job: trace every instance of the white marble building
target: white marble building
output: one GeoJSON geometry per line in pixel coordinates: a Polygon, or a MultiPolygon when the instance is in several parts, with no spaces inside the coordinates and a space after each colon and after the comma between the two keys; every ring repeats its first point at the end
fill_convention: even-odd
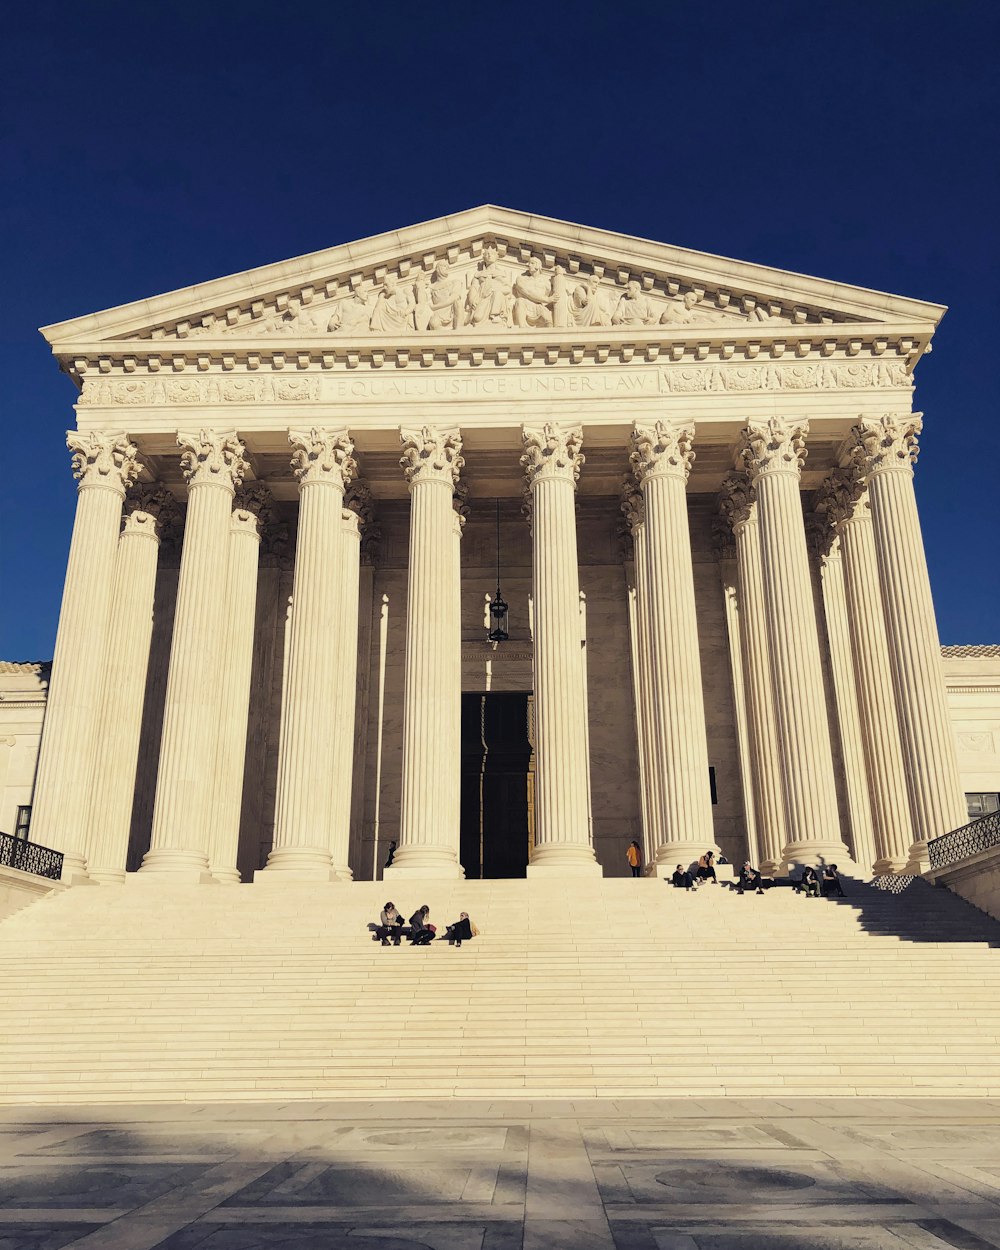
{"type": "Polygon", "coordinates": [[[65,879],[222,881],[372,878],[397,842],[389,877],[621,874],[628,840],[640,840],[648,867],[660,873],[712,845],[770,868],[821,858],[881,871],[923,870],[928,840],[968,820],[964,790],[999,791],[997,658],[972,655],[993,695],[966,712],[984,726],[959,730],[959,749],[983,763],[969,787],[960,771],[912,482],[921,415],[913,411],[913,374],[945,309],[940,306],[488,206],[45,328],[57,360],[80,390],[71,446],[79,496],[33,802],[31,838],[65,852],[65,879]],[[498,578],[509,607],[509,640],[486,640],[498,578]]]}

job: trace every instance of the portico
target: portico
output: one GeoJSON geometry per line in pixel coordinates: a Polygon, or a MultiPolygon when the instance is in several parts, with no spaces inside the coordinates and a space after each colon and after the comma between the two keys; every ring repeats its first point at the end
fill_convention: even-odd
{"type": "Polygon", "coordinates": [[[710,847],[775,868],[819,859],[883,871],[922,870],[927,840],[965,821],[911,478],[921,418],[912,411],[913,371],[943,312],[939,306],[487,207],[46,329],[55,353],[80,390],[73,446],[79,501],[34,799],[32,839],[66,852],[73,879],[263,884],[376,877],[395,841],[390,878],[461,877],[462,692],[531,694],[532,875],[617,875],[632,837],[658,874],[710,847]],[[511,639],[486,642],[498,534],[511,639]]]}

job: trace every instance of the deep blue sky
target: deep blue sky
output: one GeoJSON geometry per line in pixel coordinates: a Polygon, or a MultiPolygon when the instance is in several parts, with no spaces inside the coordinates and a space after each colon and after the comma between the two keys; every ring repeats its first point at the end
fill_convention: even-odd
{"type": "Polygon", "coordinates": [[[918,406],[927,414],[917,486],[943,642],[998,642],[996,438],[998,377],[997,252],[1000,5],[990,0],[840,0],[836,4],[703,0],[506,5],[198,0],[47,3],[7,7],[0,58],[0,166],[7,186],[0,200],[0,414],[3,452],[0,658],[25,659],[51,656],[75,497],[63,432],[72,424],[73,386],[59,373],[35,327],[490,201],[503,205],[947,304],[950,311],[917,375],[918,406]]]}

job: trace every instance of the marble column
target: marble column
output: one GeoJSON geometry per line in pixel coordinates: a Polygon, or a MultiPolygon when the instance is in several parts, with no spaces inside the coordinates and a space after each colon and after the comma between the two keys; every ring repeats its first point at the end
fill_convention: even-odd
{"type": "Polygon", "coordinates": [[[462,466],[462,439],[458,428],[424,427],[419,430],[400,430],[403,453],[400,461],[411,496],[406,632],[401,811],[399,837],[392,865],[384,870],[384,878],[457,878],[463,875],[459,859],[461,657],[458,578],[453,495],[462,466]]]}
{"type": "Polygon", "coordinates": [[[78,490],[77,503],[32,802],[31,841],[64,853],[63,881],[84,879],[88,801],[95,755],[95,733],[104,679],[104,665],[124,496],[139,473],[135,446],[120,432],[67,433],[78,490]]]}
{"type": "Polygon", "coordinates": [[[774,419],[751,423],[742,431],[742,460],[757,494],[767,638],[771,655],[787,837],[782,859],[784,864],[834,862],[842,866],[850,859],[841,834],[816,618],[800,494],[801,463],[804,459],[807,424],[774,419]]]}
{"type": "Polygon", "coordinates": [[[527,874],[601,875],[590,840],[589,787],[584,659],[580,636],[580,603],[574,490],[583,462],[581,429],[548,424],[539,428],[524,427],[522,464],[528,486],[532,524],[535,737],[535,842],[527,874]]]}
{"type": "Polygon", "coordinates": [[[919,414],[886,414],[878,419],[863,419],[851,432],[848,451],[867,483],[874,538],[914,839],[902,871],[915,874],[928,870],[927,841],[967,823],[968,817],[958,771],[956,752],[941,665],[940,644],[913,485],[912,465],[917,456],[917,437],[922,427],[919,414]]]}
{"type": "Polygon", "coordinates": [[[215,806],[209,855],[210,871],[221,884],[240,884],[241,877],[237,865],[239,849],[257,602],[259,562],[262,530],[274,517],[274,506],[268,488],[256,482],[238,491],[231,514],[224,594],[224,630],[220,676],[219,721],[216,761],[215,806]]]}
{"type": "Polygon", "coordinates": [[[212,830],[225,606],[224,598],[233,496],[245,473],[244,446],[235,433],[203,430],[196,434],[178,433],[182,470],[188,484],[188,498],[169,668],[150,848],[137,875],[145,880],[163,876],[206,883],[214,880],[207,870],[212,830]]]}
{"type": "Polygon", "coordinates": [[[755,492],[746,473],[733,473],[724,480],[719,502],[721,515],[735,542],[737,569],[737,598],[742,666],[745,679],[748,731],[748,748],[751,764],[754,819],[761,870],[771,876],[779,870],[787,837],[770,650],[768,642],[760,531],[755,492]]]}
{"type": "Polygon", "coordinates": [[[847,596],[840,540],[821,513],[813,512],[805,517],[807,546],[814,561],[815,584],[817,588],[818,626],[822,650],[825,635],[829,667],[828,702],[833,704],[836,719],[830,721],[831,735],[838,737],[843,780],[842,811],[846,803],[852,855],[859,868],[867,874],[877,858],[866,762],[857,694],[853,647],[848,616],[847,596]]]}
{"type": "Polygon", "coordinates": [[[649,627],[649,601],[645,513],[642,492],[629,476],[623,486],[621,508],[632,546],[632,566],[634,590],[631,613],[634,637],[633,679],[641,814],[643,823],[644,863],[647,867],[655,862],[656,849],[662,842],[662,797],[656,788],[660,775],[653,765],[650,743],[651,728],[654,723],[649,627]]]}
{"type": "Polygon", "coordinates": [[[180,512],[172,495],[163,486],[134,486],[126,498],[124,524],[118,546],[100,715],[96,731],[94,773],[87,813],[86,855],[88,873],[96,881],[115,883],[124,882],[134,801],[139,748],[147,685],[160,541],[164,528],[174,524],[180,512]]]}
{"type": "Polygon", "coordinates": [[[648,580],[650,660],[654,723],[650,734],[652,785],[660,800],[661,840],[656,849],[656,873],[669,876],[679,861],[685,865],[715,845],[692,559],[687,510],[687,480],[694,457],[692,449],[693,428],[680,423],[660,421],[651,426],[634,426],[630,462],[643,494],[646,535],[646,575],[648,580]]]}
{"type": "Polygon", "coordinates": [[[342,686],[337,706],[337,722],[334,735],[334,776],[347,781],[332,792],[331,850],[332,867],[341,881],[352,881],[353,873],[349,862],[356,726],[359,629],[360,555],[362,531],[371,517],[373,506],[370,491],[361,482],[353,481],[347,489],[342,517],[342,586],[339,598],[342,617],[339,633],[339,653],[337,664],[342,686]]]}
{"type": "Polygon", "coordinates": [[[255,876],[255,883],[272,884],[298,879],[338,880],[329,851],[339,835],[334,829],[334,792],[338,788],[350,789],[350,774],[343,778],[335,773],[336,738],[345,691],[340,670],[344,616],[342,605],[345,542],[343,530],[344,490],[356,474],[352,443],[346,430],[316,429],[288,432],[293,447],[292,468],[301,486],[292,601],[286,648],[274,839],[265,870],[255,876]]]}

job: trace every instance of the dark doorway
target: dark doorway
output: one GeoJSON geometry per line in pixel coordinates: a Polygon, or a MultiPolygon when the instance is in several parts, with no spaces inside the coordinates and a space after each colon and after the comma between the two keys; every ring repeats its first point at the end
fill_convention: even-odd
{"type": "Polygon", "coordinates": [[[467,878],[524,878],[533,832],[533,765],[530,735],[531,696],[526,693],[464,693],[462,699],[461,861],[467,878]]]}

